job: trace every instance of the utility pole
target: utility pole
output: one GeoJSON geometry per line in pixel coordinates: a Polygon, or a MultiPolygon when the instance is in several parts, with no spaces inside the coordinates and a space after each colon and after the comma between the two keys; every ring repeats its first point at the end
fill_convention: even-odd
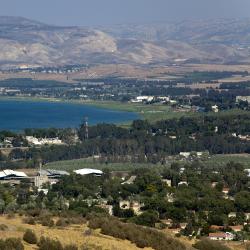
{"type": "Polygon", "coordinates": [[[87,140],[89,138],[89,134],[88,123],[88,117],[85,117],[85,139],[87,140]]]}

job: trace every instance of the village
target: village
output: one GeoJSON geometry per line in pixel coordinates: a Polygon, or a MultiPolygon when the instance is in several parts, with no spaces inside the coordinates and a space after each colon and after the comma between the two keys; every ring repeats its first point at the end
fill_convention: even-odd
{"type": "MultiPolygon", "coordinates": [[[[151,220],[150,224],[145,224],[162,230],[166,230],[175,236],[192,237],[198,238],[204,236],[212,240],[221,241],[247,241],[250,224],[250,212],[248,208],[249,201],[244,191],[235,193],[227,181],[221,182],[229,177],[222,177],[223,170],[210,170],[204,183],[205,192],[214,192],[215,196],[214,205],[201,206],[203,202],[207,203],[211,197],[207,198],[202,193],[196,197],[192,197],[193,200],[189,201],[182,197],[191,195],[197,184],[193,177],[202,179],[206,170],[199,169],[195,166],[186,165],[183,167],[173,164],[171,168],[166,170],[159,175],[147,169],[143,174],[141,171],[117,171],[109,172],[108,176],[106,170],[103,171],[95,169],[78,169],[71,172],[60,170],[45,169],[41,165],[37,171],[28,171],[4,170],[0,172],[0,185],[9,185],[16,188],[24,183],[29,183],[29,190],[35,197],[41,193],[46,197],[50,193],[57,192],[53,188],[64,183],[68,178],[73,180],[75,175],[88,183],[88,178],[94,182],[91,185],[101,184],[101,189],[96,193],[91,194],[91,191],[84,199],[85,194],[80,198],[82,203],[86,205],[90,210],[97,206],[111,216],[116,216],[128,219],[136,218],[140,219],[151,220]],[[225,206],[225,211],[220,216],[215,214],[217,203],[225,206]],[[109,195],[105,192],[106,184],[102,183],[104,178],[109,178],[109,195]],[[237,210],[237,203],[246,204],[244,210],[237,210]],[[158,192],[164,193],[164,197],[162,201],[155,199],[159,196],[158,192]],[[113,190],[111,189],[115,182],[118,186],[113,190]],[[134,191],[141,186],[141,192],[134,191]],[[192,202],[192,205],[184,205],[188,202],[192,202]],[[154,216],[148,215],[154,210],[154,216]],[[115,196],[112,193],[119,191],[115,196]]],[[[235,173],[241,174],[242,178],[249,181],[250,169],[243,169],[239,166],[233,165],[235,173]]],[[[67,194],[64,198],[64,205],[67,210],[71,208],[72,199],[67,199],[67,194]]],[[[69,186],[64,186],[66,194],[69,186]]],[[[189,154],[183,152],[183,155],[188,156],[189,154]]],[[[78,200],[78,195],[73,199],[78,200]]]]}

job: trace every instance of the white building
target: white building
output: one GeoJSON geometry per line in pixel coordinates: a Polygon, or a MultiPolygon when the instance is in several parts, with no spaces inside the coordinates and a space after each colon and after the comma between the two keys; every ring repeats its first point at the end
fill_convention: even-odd
{"type": "Polygon", "coordinates": [[[250,169],[245,169],[245,173],[246,171],[248,173],[248,177],[250,177],[250,169]]]}
{"type": "Polygon", "coordinates": [[[137,96],[136,98],[131,100],[131,102],[136,103],[142,102],[146,101],[149,102],[153,101],[154,97],[155,96],[137,96]]]}
{"type": "Polygon", "coordinates": [[[162,183],[163,182],[169,187],[173,186],[172,185],[172,183],[171,179],[162,179],[162,183]]]}
{"type": "Polygon", "coordinates": [[[188,183],[186,181],[182,181],[178,183],[178,186],[184,185],[188,186],[188,183]]]}
{"type": "Polygon", "coordinates": [[[180,152],[179,155],[185,158],[186,158],[190,157],[191,153],[192,152],[180,152]]]}
{"type": "Polygon", "coordinates": [[[58,145],[63,144],[62,139],[61,141],[58,137],[54,138],[38,138],[31,136],[26,136],[26,140],[29,141],[27,142],[33,145],[47,145],[45,144],[52,145],[58,145]]]}
{"type": "Polygon", "coordinates": [[[243,101],[250,103],[250,96],[237,96],[236,98],[236,102],[243,101]]]}
{"type": "Polygon", "coordinates": [[[211,108],[213,112],[218,113],[219,112],[219,108],[218,105],[213,105],[211,108]]]}
{"type": "Polygon", "coordinates": [[[160,96],[158,97],[157,98],[157,99],[163,102],[170,102],[170,97],[166,96],[160,96]]]}
{"type": "Polygon", "coordinates": [[[11,170],[2,170],[4,171],[0,171],[0,180],[4,180],[19,179],[27,178],[28,176],[23,172],[11,170]]]}
{"type": "Polygon", "coordinates": [[[104,173],[100,170],[94,169],[83,168],[85,169],[74,170],[73,172],[77,173],[75,174],[84,175],[92,175],[90,174],[94,175],[99,176],[103,174],[104,173]]]}

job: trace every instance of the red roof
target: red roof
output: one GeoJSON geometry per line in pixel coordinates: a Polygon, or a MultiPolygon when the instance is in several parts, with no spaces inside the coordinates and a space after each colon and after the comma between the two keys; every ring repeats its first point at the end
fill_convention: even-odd
{"type": "Polygon", "coordinates": [[[244,228],[243,227],[242,225],[239,225],[235,226],[230,226],[230,228],[234,231],[240,231],[244,228]]]}

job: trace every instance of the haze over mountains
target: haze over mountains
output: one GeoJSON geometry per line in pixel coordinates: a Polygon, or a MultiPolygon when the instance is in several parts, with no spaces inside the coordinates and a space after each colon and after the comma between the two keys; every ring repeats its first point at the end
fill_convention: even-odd
{"type": "Polygon", "coordinates": [[[78,64],[113,63],[142,64],[140,65],[157,64],[163,64],[165,65],[179,63],[210,63],[233,64],[242,64],[250,62],[250,20],[246,19],[239,20],[233,19],[227,19],[200,21],[190,21],[171,23],[161,23],[134,25],[120,25],[105,27],[61,27],[49,25],[19,17],[0,17],[0,68],[13,68],[18,67],[24,64],[32,67],[41,66],[54,66],[78,64]]]}

